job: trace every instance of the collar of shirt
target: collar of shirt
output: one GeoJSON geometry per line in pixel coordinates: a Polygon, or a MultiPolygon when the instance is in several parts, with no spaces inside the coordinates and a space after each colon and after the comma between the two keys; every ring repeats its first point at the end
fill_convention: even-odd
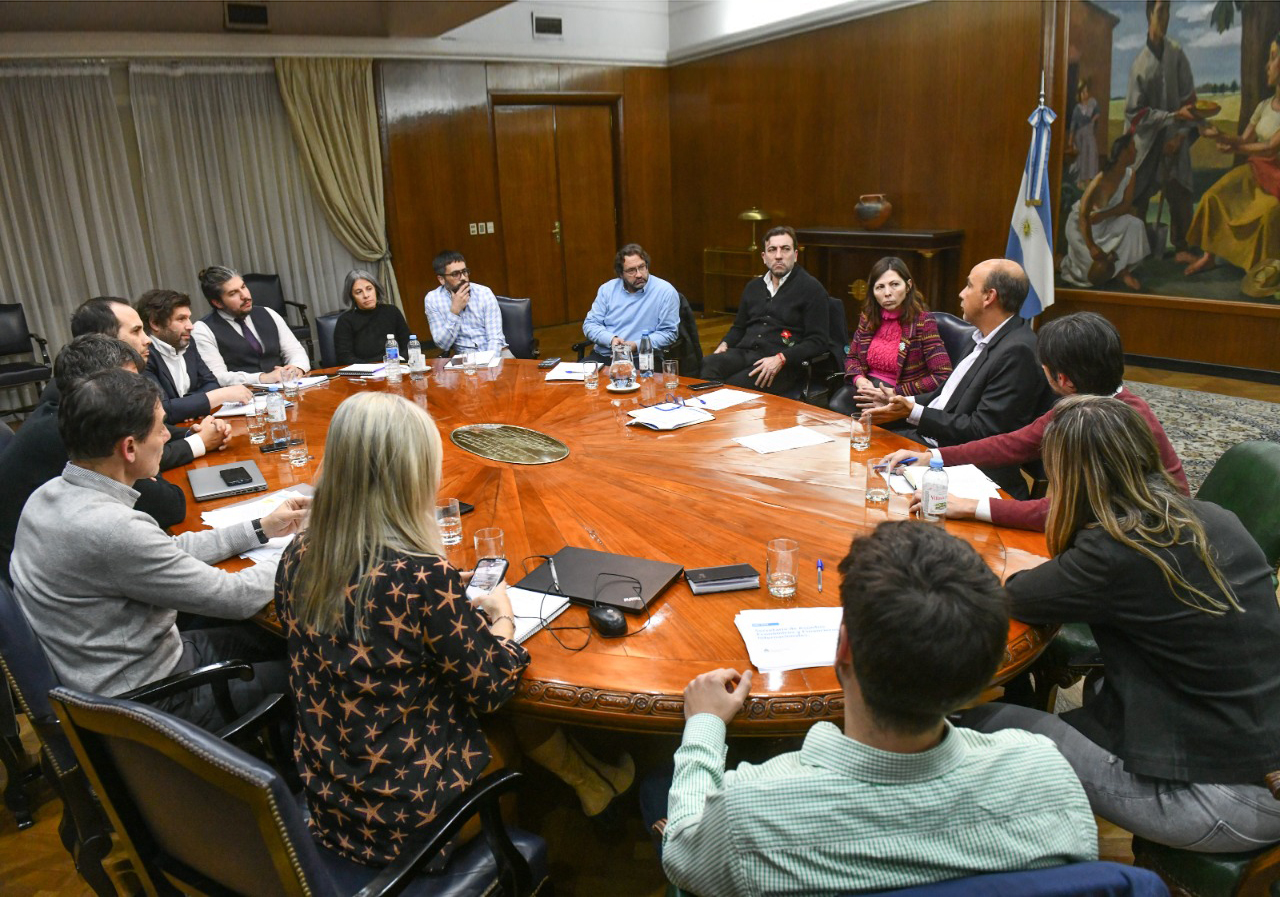
{"type": "Polygon", "coordinates": [[[649,280],[646,280],[645,286],[638,290],[633,291],[627,288],[625,281],[621,278],[618,278],[618,282],[622,295],[629,297],[639,297],[645,295],[649,284],[649,280]]]}
{"type": "Polygon", "coordinates": [[[1012,320],[1017,315],[1011,315],[994,328],[986,335],[982,335],[980,331],[976,331],[971,335],[975,343],[980,349],[992,341],[997,333],[1012,320]]]}
{"type": "Polygon", "coordinates": [[[964,743],[950,724],[944,721],[944,734],[939,744],[925,751],[911,754],[886,751],[863,744],[848,736],[834,724],[827,722],[816,723],[807,734],[800,753],[802,762],[863,781],[890,784],[926,781],[942,776],[963,762],[966,753],[964,743]]]}
{"type": "Polygon", "coordinates": [[[151,348],[153,352],[158,352],[166,361],[178,359],[182,359],[185,353],[192,343],[188,342],[187,346],[180,350],[175,348],[166,341],[152,335],[152,341],[151,348]]]}
{"type": "Polygon", "coordinates": [[[774,287],[773,282],[772,272],[768,271],[764,274],[763,279],[771,298],[777,294],[795,270],[794,266],[788,273],[781,278],[776,287],[774,287]]]}
{"type": "Polygon", "coordinates": [[[141,493],[131,487],[97,472],[76,465],[68,460],[62,473],[63,478],[74,485],[94,490],[109,496],[130,507],[134,506],[141,493]]]}

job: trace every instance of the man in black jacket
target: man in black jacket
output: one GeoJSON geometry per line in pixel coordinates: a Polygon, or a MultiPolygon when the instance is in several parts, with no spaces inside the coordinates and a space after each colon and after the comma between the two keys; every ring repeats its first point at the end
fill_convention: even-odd
{"type": "Polygon", "coordinates": [[[797,264],[798,254],[795,232],[791,227],[781,226],[766,232],[762,258],[768,270],[764,277],[751,279],[744,290],[733,326],[713,354],[704,358],[701,373],[704,378],[722,380],[731,386],[752,388],[776,394],[785,394],[803,376],[800,363],[829,350],[830,313],[826,288],[797,264]]]}

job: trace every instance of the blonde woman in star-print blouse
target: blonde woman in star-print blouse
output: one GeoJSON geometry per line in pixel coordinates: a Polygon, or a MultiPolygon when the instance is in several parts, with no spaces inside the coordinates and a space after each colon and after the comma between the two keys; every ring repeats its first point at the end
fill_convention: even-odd
{"type": "MultiPolygon", "coordinates": [[[[504,583],[473,605],[465,596],[462,575],[446,561],[433,510],[441,472],[441,440],[435,424],[425,410],[395,394],[367,392],[344,401],[333,415],[326,442],[324,469],[316,485],[309,532],[287,547],[276,578],[276,607],[287,636],[292,696],[296,705],[295,751],[309,808],[311,832],[323,845],[352,860],[373,865],[389,863],[452,799],[483,775],[493,754],[481,720],[513,696],[530,657],[513,639],[514,622],[504,583]]],[[[526,755],[546,766],[575,788],[587,812],[599,812],[629,785],[634,772],[628,757],[619,769],[596,761],[550,725],[520,724],[516,731],[526,755]]]]}

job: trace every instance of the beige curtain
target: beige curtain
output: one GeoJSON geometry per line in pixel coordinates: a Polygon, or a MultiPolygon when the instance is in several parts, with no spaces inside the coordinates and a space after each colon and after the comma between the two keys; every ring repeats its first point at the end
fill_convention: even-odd
{"type": "Polygon", "coordinates": [[[378,274],[392,302],[401,307],[387,236],[379,135],[371,59],[284,58],[276,60],[277,81],[302,161],[333,231],[353,255],[366,262],[378,262],[378,274]]]}

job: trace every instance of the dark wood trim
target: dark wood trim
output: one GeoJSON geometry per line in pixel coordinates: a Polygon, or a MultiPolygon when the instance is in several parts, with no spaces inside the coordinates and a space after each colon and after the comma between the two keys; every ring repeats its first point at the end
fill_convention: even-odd
{"type": "Polygon", "coordinates": [[[1236,316],[1257,317],[1280,320],[1280,304],[1269,305],[1230,300],[1168,296],[1152,294],[1139,294],[1055,288],[1055,301],[1108,304],[1159,309],[1180,312],[1191,312],[1221,314],[1225,312],[1236,316]]]}
{"type": "Polygon", "coordinates": [[[1276,385],[1280,385],[1280,372],[1238,367],[1180,359],[1125,353],[1125,364],[1172,371],[1276,385]]]}
{"type": "Polygon", "coordinates": [[[623,95],[617,92],[573,91],[555,92],[537,91],[490,91],[489,96],[491,105],[585,105],[620,104],[623,95]]]}

